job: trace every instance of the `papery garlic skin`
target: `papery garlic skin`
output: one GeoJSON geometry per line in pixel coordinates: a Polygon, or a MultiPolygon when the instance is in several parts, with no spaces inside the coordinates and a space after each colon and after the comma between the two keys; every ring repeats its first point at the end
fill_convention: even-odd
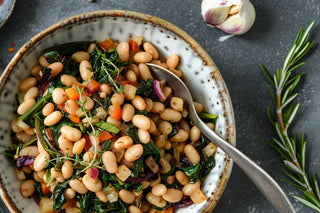
{"type": "Polygon", "coordinates": [[[252,26],[255,20],[256,15],[255,10],[253,6],[249,0],[203,0],[202,2],[201,9],[202,15],[207,24],[214,27],[217,27],[226,32],[235,35],[240,35],[246,33],[252,26]]]}

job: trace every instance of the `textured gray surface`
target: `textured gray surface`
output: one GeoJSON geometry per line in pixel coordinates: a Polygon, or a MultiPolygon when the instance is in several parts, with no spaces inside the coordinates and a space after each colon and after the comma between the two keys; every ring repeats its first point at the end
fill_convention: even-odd
{"type": "MultiPolygon", "coordinates": [[[[70,16],[89,11],[109,9],[123,9],[139,11],[162,18],[176,25],[191,35],[211,56],[219,68],[229,89],[233,103],[235,113],[237,129],[237,147],[257,162],[278,181],[287,194],[302,194],[291,185],[279,180],[287,177],[280,170],[281,162],[279,155],[265,142],[275,136],[273,129],[268,121],[266,114],[266,108],[273,103],[265,86],[266,80],[259,68],[259,64],[263,63],[271,70],[281,67],[286,53],[293,42],[299,27],[305,27],[313,20],[317,20],[320,15],[320,1],[314,0],[273,0],[265,1],[251,0],[256,9],[257,17],[253,28],[245,35],[231,38],[221,43],[218,38],[227,35],[218,29],[209,28],[203,21],[200,12],[201,0],[164,0],[160,1],[152,0],[97,0],[93,3],[83,0],[58,0],[52,1],[30,0],[16,1],[16,6],[10,19],[0,30],[0,71],[1,73],[14,55],[6,50],[11,47],[10,42],[14,42],[17,49],[21,47],[26,41],[44,29],[61,20],[70,16]]],[[[320,88],[319,83],[320,74],[318,70],[320,54],[320,50],[316,47],[306,59],[307,64],[300,68],[299,72],[306,72],[298,89],[300,93],[297,100],[302,104],[292,130],[298,133],[305,132],[308,143],[307,148],[307,167],[310,172],[319,172],[320,146],[317,138],[320,127],[319,116],[320,88]]],[[[234,166],[231,178],[223,195],[214,212],[251,212],[267,213],[277,212],[238,167],[234,166]]],[[[297,212],[305,213],[316,212],[291,199],[297,212]]],[[[319,42],[319,21],[312,31],[312,38],[319,42]]]]}

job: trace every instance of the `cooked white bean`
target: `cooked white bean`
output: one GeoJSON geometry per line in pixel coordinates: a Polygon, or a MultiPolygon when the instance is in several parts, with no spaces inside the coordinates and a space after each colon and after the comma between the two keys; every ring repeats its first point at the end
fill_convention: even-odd
{"type": "Polygon", "coordinates": [[[204,108],[202,104],[197,102],[193,102],[195,109],[197,113],[198,114],[203,111],[204,108]]]}
{"type": "Polygon", "coordinates": [[[159,113],[163,112],[165,107],[163,103],[159,102],[153,102],[153,106],[151,112],[155,113],[159,113]]]}
{"type": "Polygon", "coordinates": [[[135,86],[129,84],[125,84],[124,86],[123,93],[127,101],[128,100],[133,100],[135,98],[137,89],[135,86]]]}
{"type": "Polygon", "coordinates": [[[63,64],[60,62],[55,62],[51,64],[47,67],[51,69],[51,77],[54,77],[60,74],[60,73],[63,69],[63,64]]]}
{"type": "Polygon", "coordinates": [[[23,92],[29,91],[28,90],[36,85],[37,81],[38,80],[34,77],[29,77],[20,82],[19,86],[19,90],[23,92]]]}
{"type": "Polygon", "coordinates": [[[137,63],[146,63],[151,61],[152,59],[152,55],[148,52],[138,52],[134,55],[133,60],[137,63]]]}
{"type": "Polygon", "coordinates": [[[47,116],[53,112],[54,110],[54,104],[50,102],[48,103],[44,106],[42,110],[42,114],[45,116],[47,116]]]}
{"type": "Polygon", "coordinates": [[[134,107],[130,104],[124,104],[122,110],[122,119],[126,122],[127,122],[131,121],[135,113],[135,111],[134,107]]]}
{"type": "Polygon", "coordinates": [[[24,98],[24,100],[33,99],[35,99],[38,95],[39,90],[38,89],[37,87],[32,87],[25,93],[24,98]]]}
{"type": "Polygon", "coordinates": [[[76,101],[70,99],[66,101],[65,104],[65,110],[71,115],[76,115],[77,110],[79,110],[80,106],[78,105],[76,101]]]}
{"type": "Polygon", "coordinates": [[[71,177],[73,173],[74,170],[72,166],[74,164],[70,161],[69,160],[65,161],[61,169],[62,174],[65,179],[67,179],[71,177]]]}
{"type": "Polygon", "coordinates": [[[72,59],[79,63],[84,60],[85,60],[89,61],[90,59],[90,54],[88,52],[82,51],[78,51],[74,53],[73,53],[71,57],[72,57],[72,59]]]}
{"type": "Polygon", "coordinates": [[[58,104],[62,104],[66,102],[68,98],[68,97],[65,91],[63,90],[65,89],[59,88],[55,88],[52,93],[52,98],[54,103],[58,104]]]}
{"type": "Polygon", "coordinates": [[[82,133],[81,135],[81,131],[75,128],[68,126],[62,126],[61,129],[61,134],[67,138],[68,140],[72,141],[76,141],[80,140],[82,133]]]}
{"type": "Polygon", "coordinates": [[[166,62],[167,62],[167,65],[171,68],[175,69],[177,66],[179,62],[179,56],[177,54],[173,54],[169,56],[166,62]]]}
{"type": "Polygon", "coordinates": [[[195,191],[195,190],[200,189],[200,185],[199,182],[194,182],[196,183],[188,183],[185,185],[184,186],[182,189],[183,194],[189,196],[195,191]]]}
{"type": "Polygon", "coordinates": [[[124,157],[126,161],[130,162],[134,162],[135,161],[141,157],[143,153],[143,146],[140,144],[136,144],[131,146],[126,150],[125,155],[124,157]]]}
{"type": "Polygon", "coordinates": [[[102,160],[105,167],[107,171],[107,172],[111,173],[115,173],[117,170],[117,162],[116,157],[114,153],[110,151],[107,151],[102,154],[102,160]]]}
{"type": "Polygon", "coordinates": [[[35,171],[38,171],[36,172],[43,170],[45,166],[46,165],[48,160],[50,160],[50,157],[48,153],[47,152],[43,152],[41,153],[35,158],[33,166],[35,171]]]}
{"type": "Polygon", "coordinates": [[[191,195],[190,197],[192,201],[196,204],[199,204],[205,201],[206,201],[206,197],[202,192],[200,189],[196,189],[191,195]]]}
{"type": "Polygon", "coordinates": [[[163,195],[161,196],[167,201],[173,203],[175,203],[181,200],[183,196],[183,195],[182,191],[178,190],[180,189],[170,188],[166,190],[168,191],[163,195]]]}
{"type": "Polygon", "coordinates": [[[153,77],[148,66],[146,64],[142,63],[141,62],[138,66],[140,77],[140,78],[142,81],[146,81],[150,78],[151,79],[153,79],[153,77]]]}
{"type": "Polygon", "coordinates": [[[50,64],[45,57],[46,56],[41,55],[43,56],[40,56],[38,60],[39,64],[43,67],[48,67],[50,64]]]}
{"type": "Polygon", "coordinates": [[[129,46],[128,42],[123,42],[125,41],[121,42],[117,45],[116,50],[119,56],[119,59],[122,61],[128,61],[130,56],[129,51],[129,46]]]}
{"type": "Polygon", "coordinates": [[[16,122],[20,121],[16,116],[11,122],[10,125],[12,131],[16,133],[21,132],[24,130],[16,124],[18,123],[16,122]]]}
{"type": "Polygon", "coordinates": [[[189,183],[189,177],[182,171],[178,170],[175,174],[176,178],[181,185],[187,185],[185,184],[189,183]]]}
{"type": "Polygon", "coordinates": [[[38,147],[36,146],[29,146],[22,148],[19,153],[19,156],[22,156],[27,155],[35,157],[39,154],[38,147]]]}
{"type": "Polygon", "coordinates": [[[84,60],[80,62],[79,69],[81,77],[84,81],[88,81],[93,77],[92,66],[90,62],[86,60],[84,60]]]}
{"type": "Polygon", "coordinates": [[[146,41],[143,45],[143,47],[145,51],[150,53],[152,55],[152,59],[156,60],[157,58],[158,60],[159,55],[157,50],[151,43],[147,42],[146,41]]]}
{"type": "Polygon", "coordinates": [[[78,153],[76,154],[81,154],[81,153],[83,150],[85,146],[86,142],[87,141],[83,138],[81,138],[81,139],[75,142],[73,146],[72,153],[74,154],[78,153]]]}
{"type": "Polygon", "coordinates": [[[180,121],[182,117],[181,113],[173,109],[166,108],[161,114],[160,112],[160,118],[163,120],[169,121],[171,120],[173,122],[178,122],[180,121]]]}
{"type": "Polygon", "coordinates": [[[198,152],[192,145],[189,144],[184,147],[184,152],[186,156],[192,164],[196,164],[200,162],[200,156],[198,152]]]}
{"type": "Polygon", "coordinates": [[[59,143],[59,147],[64,154],[65,154],[69,153],[70,157],[73,157],[74,156],[73,151],[73,142],[69,140],[66,138],[59,138],[58,143],[59,143]]]}
{"type": "Polygon", "coordinates": [[[19,105],[19,106],[17,110],[17,112],[19,115],[23,115],[25,113],[35,105],[36,101],[33,99],[29,99],[24,101],[19,105]]]}
{"type": "Polygon", "coordinates": [[[93,108],[95,104],[95,103],[91,97],[87,96],[83,98],[85,99],[85,101],[84,106],[83,104],[84,109],[89,111],[89,110],[93,109],[93,108]]]}
{"type": "Polygon", "coordinates": [[[96,47],[97,47],[96,43],[91,43],[87,49],[87,52],[91,54],[96,47]]]}
{"type": "Polygon", "coordinates": [[[62,117],[62,113],[59,111],[55,111],[51,113],[44,119],[44,124],[47,126],[52,126],[56,124],[60,121],[62,117]]]}
{"type": "Polygon", "coordinates": [[[119,138],[114,142],[114,147],[117,149],[125,149],[129,147],[133,144],[133,141],[131,137],[127,136],[123,136],[119,138]]]}
{"type": "Polygon", "coordinates": [[[137,77],[134,71],[130,70],[125,73],[125,78],[130,81],[133,82],[137,82],[137,77]]]}
{"type": "Polygon", "coordinates": [[[184,129],[179,129],[177,134],[176,134],[172,137],[170,139],[171,142],[185,142],[189,137],[189,133],[183,130],[184,129]]]}
{"type": "Polygon", "coordinates": [[[143,211],[136,206],[134,205],[130,205],[128,208],[128,212],[131,213],[142,213],[143,211]]]}
{"type": "Polygon", "coordinates": [[[119,196],[121,200],[128,204],[130,204],[134,202],[135,198],[133,194],[129,191],[125,189],[121,189],[119,192],[119,196]]]}
{"type": "Polygon", "coordinates": [[[146,109],[146,104],[144,100],[141,96],[136,95],[132,101],[133,106],[138,110],[142,110],[141,111],[146,109]]]}
{"type": "Polygon", "coordinates": [[[151,139],[150,136],[149,132],[145,130],[141,129],[138,129],[138,137],[140,141],[141,142],[145,144],[149,143],[151,139]]]}
{"type": "Polygon", "coordinates": [[[62,74],[60,79],[63,84],[69,87],[71,87],[76,84],[80,84],[77,79],[73,76],[69,75],[65,75],[65,73],[63,76],[62,74]]]}
{"type": "Polygon", "coordinates": [[[158,126],[158,128],[160,132],[161,133],[165,135],[169,135],[172,131],[172,126],[170,122],[166,121],[161,121],[158,126]]]}
{"type": "MultiPolygon", "coordinates": [[[[108,116],[106,120],[106,122],[107,122],[114,125],[119,128],[123,127],[122,126],[122,122],[117,120],[114,118],[110,116],[108,116]]],[[[113,105],[109,106],[112,107],[112,106],[113,105]]]]}
{"type": "Polygon", "coordinates": [[[163,184],[158,184],[154,186],[153,187],[151,192],[156,196],[161,196],[165,194],[166,194],[167,190],[167,187],[163,184]]]}
{"type": "Polygon", "coordinates": [[[170,171],[171,167],[171,165],[165,158],[161,157],[159,162],[160,162],[161,165],[163,169],[159,172],[162,174],[164,174],[170,171]]]}
{"type": "Polygon", "coordinates": [[[81,194],[84,194],[88,192],[88,190],[85,185],[81,181],[77,179],[72,179],[74,180],[70,180],[68,183],[72,189],[81,194]]]}
{"type": "Polygon", "coordinates": [[[98,178],[95,179],[91,178],[89,174],[85,174],[87,175],[84,175],[82,181],[84,185],[85,185],[87,189],[93,192],[95,192],[100,191],[102,187],[102,183],[100,179],[98,178]]]}
{"type": "Polygon", "coordinates": [[[144,100],[146,104],[146,106],[145,111],[150,112],[152,110],[153,106],[153,101],[149,98],[144,98],[144,100]]]}
{"type": "Polygon", "coordinates": [[[147,117],[143,115],[134,115],[133,120],[132,118],[132,123],[137,127],[144,130],[149,130],[149,129],[151,125],[150,119],[147,117]]]}
{"type": "Polygon", "coordinates": [[[71,188],[67,188],[64,192],[63,194],[65,198],[69,200],[69,199],[73,199],[74,198],[76,194],[75,190],[74,190],[71,188]]]}
{"type": "Polygon", "coordinates": [[[43,67],[40,65],[38,64],[34,66],[30,69],[30,74],[37,78],[40,77],[39,74],[43,67]]]}
{"type": "Polygon", "coordinates": [[[166,206],[167,202],[160,196],[155,196],[153,193],[149,192],[146,196],[146,200],[151,204],[161,208],[162,207],[166,206]]]}
{"type": "Polygon", "coordinates": [[[111,101],[112,105],[118,105],[116,104],[121,105],[122,105],[124,101],[125,97],[123,93],[114,93],[111,98],[111,101]]]}
{"type": "Polygon", "coordinates": [[[193,142],[195,142],[199,140],[201,135],[201,131],[200,130],[197,126],[193,126],[190,131],[190,140],[193,142]]]}
{"type": "Polygon", "coordinates": [[[100,190],[96,192],[95,193],[95,194],[99,199],[101,201],[104,203],[108,202],[108,198],[106,194],[101,190],[100,190]]]}
{"type": "Polygon", "coordinates": [[[32,195],[35,191],[35,181],[30,179],[29,180],[25,180],[20,186],[20,191],[22,196],[24,197],[28,197],[32,195]]]}
{"type": "Polygon", "coordinates": [[[107,84],[102,84],[100,85],[100,89],[103,93],[104,92],[108,95],[112,93],[112,91],[113,91],[111,86],[107,84]]]}

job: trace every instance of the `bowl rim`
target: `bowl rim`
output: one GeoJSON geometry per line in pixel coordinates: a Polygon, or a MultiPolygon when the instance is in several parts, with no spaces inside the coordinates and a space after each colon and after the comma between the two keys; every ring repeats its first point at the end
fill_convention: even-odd
{"type": "MultiPolygon", "coordinates": [[[[95,11],[78,14],[62,20],[41,31],[29,40],[21,47],[10,61],[0,77],[0,94],[11,73],[14,69],[19,61],[27,52],[31,48],[39,41],[47,35],[48,35],[63,27],[87,20],[106,17],[125,17],[133,19],[136,19],[154,24],[162,27],[174,33],[187,42],[191,47],[194,52],[206,62],[206,66],[212,68],[211,74],[213,79],[222,83],[223,90],[219,91],[221,98],[227,99],[228,104],[224,104],[224,110],[229,112],[225,113],[227,124],[227,136],[226,140],[235,146],[236,144],[236,133],[234,113],[230,95],[220,72],[214,62],[205,50],[186,32],[175,25],[158,17],[135,11],[127,10],[98,10],[95,11]],[[227,105],[228,109],[225,108],[227,105]]],[[[216,189],[216,193],[213,193],[206,201],[210,204],[201,212],[211,212],[217,204],[223,193],[226,187],[232,171],[233,163],[232,159],[226,154],[224,169],[221,174],[219,182],[216,189]]],[[[11,200],[11,198],[4,187],[2,182],[1,173],[0,176],[0,196],[9,210],[12,212],[21,212],[11,200]]]]}

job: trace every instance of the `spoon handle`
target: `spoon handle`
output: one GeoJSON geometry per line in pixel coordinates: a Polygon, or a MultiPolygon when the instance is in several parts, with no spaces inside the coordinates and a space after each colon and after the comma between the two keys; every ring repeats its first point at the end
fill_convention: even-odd
{"type": "Polygon", "coordinates": [[[207,126],[196,114],[197,119],[193,119],[196,125],[202,132],[205,135],[232,158],[232,159],[247,175],[255,184],[278,211],[282,213],[295,213],[295,211],[287,196],[274,179],[253,161],[229,143],[224,140],[220,137],[213,131],[209,128],[207,126]]]}

